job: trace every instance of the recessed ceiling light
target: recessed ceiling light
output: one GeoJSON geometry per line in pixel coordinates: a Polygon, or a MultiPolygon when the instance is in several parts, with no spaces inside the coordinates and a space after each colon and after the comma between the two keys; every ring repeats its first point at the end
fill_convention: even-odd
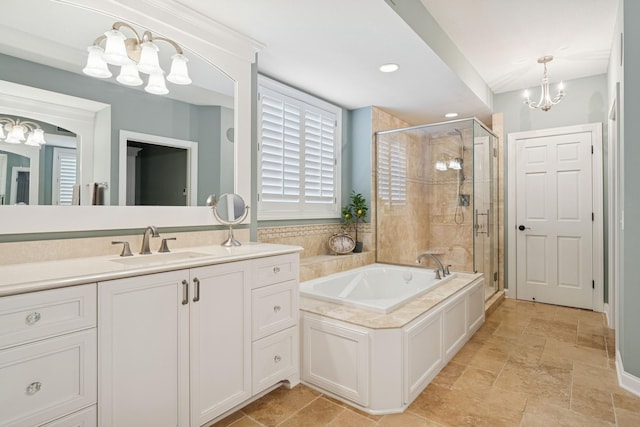
{"type": "Polygon", "coordinates": [[[445,116],[447,118],[453,118],[458,116],[458,113],[446,113],[445,116]]]}
{"type": "Polygon", "coordinates": [[[394,63],[388,63],[380,66],[379,69],[381,72],[388,73],[394,72],[398,70],[399,69],[399,65],[394,63]]]}

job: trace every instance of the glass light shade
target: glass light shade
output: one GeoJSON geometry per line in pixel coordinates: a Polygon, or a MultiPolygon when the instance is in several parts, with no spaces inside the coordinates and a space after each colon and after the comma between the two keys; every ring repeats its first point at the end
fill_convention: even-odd
{"type": "Polygon", "coordinates": [[[164,95],[170,93],[166,86],[164,77],[161,71],[160,73],[154,73],[149,75],[148,83],[144,90],[149,93],[157,95],[164,95]]]}
{"type": "Polygon", "coordinates": [[[462,170],[461,159],[457,158],[454,158],[450,160],[448,166],[449,169],[458,170],[462,170]]]}
{"type": "Polygon", "coordinates": [[[42,129],[35,129],[29,136],[28,140],[30,139],[34,142],[39,145],[43,145],[47,143],[46,142],[44,138],[44,130],[42,129]]]}
{"type": "Polygon", "coordinates": [[[447,170],[447,166],[445,161],[441,160],[438,160],[435,165],[435,169],[438,171],[445,171],[447,170]]]}
{"type": "Polygon", "coordinates": [[[6,125],[0,124],[0,138],[6,138],[6,136],[4,132],[4,126],[6,125]]]}
{"type": "Polygon", "coordinates": [[[106,41],[106,46],[102,56],[103,60],[110,64],[122,66],[134,62],[128,57],[125,44],[126,36],[120,31],[112,29],[104,33],[107,38],[106,41]]]}
{"type": "Polygon", "coordinates": [[[104,51],[101,47],[93,45],[87,48],[88,52],[89,52],[86,65],[82,71],[86,74],[93,77],[100,78],[108,78],[112,76],[112,74],[103,58],[104,51]]]}
{"type": "Polygon", "coordinates": [[[25,143],[25,145],[37,147],[40,147],[40,144],[39,144],[35,141],[34,134],[35,133],[32,132],[28,133],[27,139],[25,143]]]}
{"type": "Polygon", "coordinates": [[[9,143],[19,144],[25,140],[25,136],[24,134],[25,130],[23,126],[19,125],[16,125],[12,127],[12,128],[9,132],[5,141],[9,143]]]}
{"type": "Polygon", "coordinates": [[[139,76],[137,65],[135,63],[122,66],[119,74],[116,79],[121,84],[129,86],[138,86],[143,84],[143,80],[139,76]]]}
{"type": "Polygon", "coordinates": [[[154,43],[146,41],[148,42],[143,42],[140,46],[141,48],[140,59],[138,63],[138,71],[148,74],[155,74],[162,73],[162,70],[159,65],[158,52],[158,47],[154,43]]]}
{"type": "Polygon", "coordinates": [[[167,80],[172,83],[182,85],[188,85],[193,83],[188,74],[188,70],[187,66],[188,58],[181,54],[174,54],[172,57],[172,62],[170,72],[168,76],[167,75],[167,80]]]}

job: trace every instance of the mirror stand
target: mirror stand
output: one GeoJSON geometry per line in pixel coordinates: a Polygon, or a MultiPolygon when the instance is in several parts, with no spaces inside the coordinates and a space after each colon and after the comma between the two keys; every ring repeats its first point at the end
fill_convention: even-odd
{"type": "Polygon", "coordinates": [[[240,242],[234,238],[232,226],[240,223],[246,219],[249,210],[249,206],[244,204],[244,202],[240,196],[233,194],[223,194],[219,200],[215,200],[215,196],[211,195],[207,201],[207,204],[213,203],[212,209],[214,217],[222,224],[229,227],[228,238],[220,245],[226,247],[241,246],[240,242]],[[236,207],[239,202],[240,204],[242,213],[238,215],[234,214],[237,212],[236,207]],[[227,214],[230,208],[234,213],[228,216],[227,214]],[[225,219],[221,217],[225,215],[225,219]]]}

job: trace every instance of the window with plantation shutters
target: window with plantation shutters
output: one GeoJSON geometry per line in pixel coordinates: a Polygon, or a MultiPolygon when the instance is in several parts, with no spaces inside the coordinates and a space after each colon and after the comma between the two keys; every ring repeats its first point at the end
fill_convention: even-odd
{"type": "Polygon", "coordinates": [[[339,108],[261,76],[259,87],[259,109],[258,113],[259,147],[259,196],[258,219],[336,218],[340,215],[339,157],[341,142],[340,134],[341,112],[339,108]]]}
{"type": "Polygon", "coordinates": [[[388,141],[383,138],[379,138],[377,147],[378,165],[378,195],[380,202],[385,203],[391,206],[400,206],[406,203],[407,162],[406,146],[396,141],[388,141]]]}
{"type": "Polygon", "coordinates": [[[77,165],[76,160],[77,158],[75,149],[55,147],[53,150],[53,169],[52,192],[52,204],[57,205],[71,205],[73,197],[73,188],[76,183],[76,179],[77,165]]]}

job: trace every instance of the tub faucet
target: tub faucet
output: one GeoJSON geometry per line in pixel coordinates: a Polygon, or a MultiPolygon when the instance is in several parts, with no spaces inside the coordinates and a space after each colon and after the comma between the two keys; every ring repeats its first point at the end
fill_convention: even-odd
{"type": "Polygon", "coordinates": [[[150,237],[158,237],[160,236],[155,226],[148,226],[145,230],[143,236],[142,244],[140,252],[140,254],[151,254],[150,247],[149,243],[150,237]]]}
{"type": "Polygon", "coordinates": [[[446,276],[446,271],[443,265],[437,257],[433,254],[428,252],[425,252],[421,254],[416,258],[416,263],[419,265],[423,258],[427,257],[431,257],[436,264],[437,265],[436,274],[436,278],[438,279],[442,278],[446,276]]]}

